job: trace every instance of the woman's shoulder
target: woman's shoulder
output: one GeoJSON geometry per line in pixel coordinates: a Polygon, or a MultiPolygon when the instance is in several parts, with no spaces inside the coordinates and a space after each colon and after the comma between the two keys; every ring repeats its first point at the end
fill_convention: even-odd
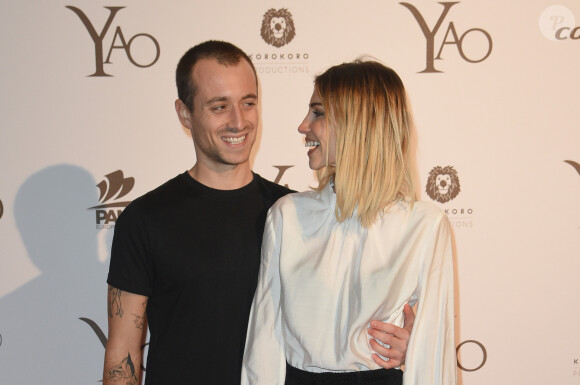
{"type": "Polygon", "coordinates": [[[410,217],[412,222],[422,227],[426,226],[438,231],[437,229],[446,228],[450,227],[449,220],[444,210],[432,203],[423,201],[415,201],[413,205],[410,217]]]}
{"type": "Polygon", "coordinates": [[[398,217],[405,218],[414,222],[432,223],[435,222],[446,222],[448,221],[446,213],[440,208],[434,204],[429,202],[417,200],[413,202],[405,201],[400,201],[390,208],[388,212],[398,217]]]}
{"type": "Polygon", "coordinates": [[[322,198],[320,192],[311,190],[307,191],[301,192],[296,192],[288,194],[282,197],[276,202],[274,206],[283,209],[287,207],[291,207],[300,206],[310,205],[323,204],[322,198]]]}
{"type": "Polygon", "coordinates": [[[324,195],[324,191],[315,191],[308,191],[293,193],[286,195],[277,201],[270,210],[270,216],[276,218],[284,218],[284,221],[292,221],[296,220],[303,221],[305,217],[312,218],[317,218],[321,221],[323,217],[326,217],[328,212],[334,212],[335,205],[324,195]]]}
{"type": "Polygon", "coordinates": [[[412,205],[412,210],[418,214],[429,217],[445,217],[446,215],[444,211],[433,203],[424,201],[415,201],[412,205]]]}

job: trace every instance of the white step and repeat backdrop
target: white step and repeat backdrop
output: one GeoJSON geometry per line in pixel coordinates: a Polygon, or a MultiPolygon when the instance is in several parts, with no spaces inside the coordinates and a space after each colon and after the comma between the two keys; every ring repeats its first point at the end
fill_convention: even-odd
{"type": "Polygon", "coordinates": [[[395,69],[406,84],[417,124],[420,199],[433,201],[447,212],[455,232],[457,288],[456,311],[460,382],[467,385],[500,384],[580,384],[580,112],[580,4],[579,0],[457,1],[408,0],[314,1],[203,1],[5,0],[0,3],[0,384],[99,384],[106,333],[106,274],[115,219],[128,202],[192,166],[195,159],[191,139],[174,114],[174,70],[179,57],[190,47],[206,39],[223,39],[237,44],[252,57],[260,77],[262,124],[253,159],[253,169],[265,177],[301,191],[316,184],[297,127],[307,110],[314,75],[335,64],[369,54],[395,69]],[[260,29],[274,17],[284,18],[287,30],[278,40],[260,29]],[[439,174],[453,187],[446,191],[434,181],[439,174]]]}

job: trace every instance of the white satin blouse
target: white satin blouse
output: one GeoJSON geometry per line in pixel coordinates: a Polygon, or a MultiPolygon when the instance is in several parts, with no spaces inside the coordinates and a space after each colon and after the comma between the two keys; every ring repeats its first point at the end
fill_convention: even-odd
{"type": "Polygon", "coordinates": [[[251,311],[242,371],[242,385],[267,385],[284,384],[286,362],[299,369],[314,372],[331,371],[335,372],[379,369],[371,357],[372,353],[367,332],[371,320],[376,319],[403,326],[403,304],[417,300],[416,318],[409,343],[404,374],[404,385],[456,384],[456,363],[454,333],[454,306],[452,252],[449,223],[444,213],[433,205],[423,202],[415,202],[412,208],[407,202],[398,202],[370,228],[365,230],[354,218],[339,224],[335,218],[335,195],[329,185],[321,192],[311,191],[287,195],[279,200],[268,212],[262,247],[262,258],[257,289],[251,311]]]}

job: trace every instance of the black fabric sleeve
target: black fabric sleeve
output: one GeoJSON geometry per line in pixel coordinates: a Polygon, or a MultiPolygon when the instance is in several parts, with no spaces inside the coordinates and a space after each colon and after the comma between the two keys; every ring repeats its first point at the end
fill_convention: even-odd
{"type": "Polygon", "coordinates": [[[147,296],[151,295],[153,280],[153,263],[150,246],[150,236],[145,216],[137,202],[132,202],[119,216],[115,228],[111,252],[111,257],[107,282],[108,284],[121,290],[141,295],[147,296]]]}

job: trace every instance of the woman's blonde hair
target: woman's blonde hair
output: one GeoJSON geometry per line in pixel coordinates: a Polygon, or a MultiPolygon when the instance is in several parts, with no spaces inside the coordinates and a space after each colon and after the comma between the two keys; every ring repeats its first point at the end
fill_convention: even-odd
{"type": "Polygon", "coordinates": [[[323,168],[317,172],[319,183],[317,190],[322,190],[333,178],[337,202],[335,216],[341,222],[355,215],[364,227],[369,227],[376,220],[378,215],[399,199],[415,201],[410,151],[411,143],[412,118],[406,104],[406,95],[402,81],[393,70],[375,61],[364,61],[359,59],[351,63],[346,63],[332,67],[315,78],[315,88],[320,95],[325,112],[327,126],[336,133],[336,165],[323,168]]]}

